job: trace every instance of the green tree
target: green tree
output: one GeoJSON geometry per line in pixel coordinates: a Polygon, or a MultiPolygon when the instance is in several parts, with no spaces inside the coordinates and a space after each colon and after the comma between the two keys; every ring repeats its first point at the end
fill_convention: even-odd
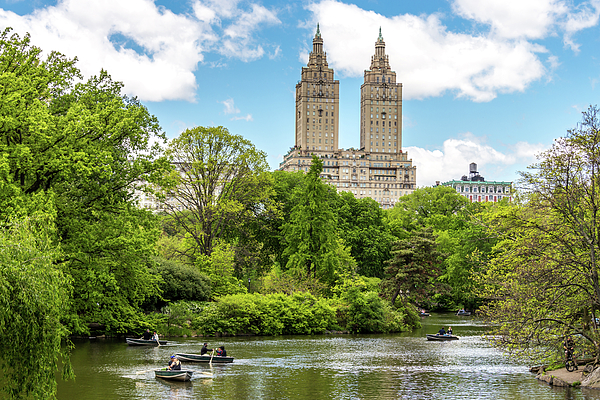
{"type": "Polygon", "coordinates": [[[570,130],[565,137],[556,140],[552,148],[539,156],[539,162],[530,168],[530,172],[522,173],[526,201],[522,205],[498,210],[489,221],[502,239],[494,248],[494,255],[481,279],[484,288],[483,293],[492,300],[483,315],[495,325],[491,335],[493,343],[514,353],[545,357],[555,356],[566,335],[574,335],[578,341],[600,360],[600,336],[596,319],[600,306],[600,286],[598,276],[598,259],[600,223],[600,123],[597,107],[590,107],[583,115],[583,119],[576,129],[570,130]]]}
{"type": "Polygon", "coordinates": [[[173,180],[172,185],[167,187],[165,195],[172,199],[164,203],[165,209],[184,234],[186,239],[183,252],[193,263],[198,256],[210,256],[214,248],[220,240],[226,240],[248,234],[243,230],[248,221],[268,211],[272,207],[270,199],[272,185],[265,153],[255,148],[253,144],[239,135],[230,134],[225,127],[197,127],[185,131],[169,143],[168,153],[177,166],[172,176],[173,180]]]}
{"type": "Polygon", "coordinates": [[[338,198],[336,212],[338,219],[338,230],[344,242],[350,249],[351,254],[357,264],[357,273],[369,277],[383,277],[385,261],[389,259],[391,244],[394,238],[389,232],[384,216],[383,211],[375,200],[369,198],[357,199],[350,192],[341,192],[338,198]]]}
{"type": "Polygon", "coordinates": [[[121,95],[122,84],[113,81],[105,71],[85,82],[73,83],[81,78],[74,61],[54,52],[42,60],[40,49],[31,45],[29,36],[20,37],[7,29],[0,36],[0,169],[1,186],[8,190],[0,192],[0,220],[16,215],[56,214],[57,240],[61,245],[65,272],[72,277],[74,290],[69,315],[64,317],[76,334],[86,332],[88,322],[102,323],[110,330],[125,331],[145,296],[156,292],[156,278],[148,271],[159,231],[152,215],[135,207],[134,189],[136,185],[143,189],[145,182],[155,182],[168,168],[168,162],[161,154],[159,143],[151,145],[151,139],[165,139],[156,119],[135,99],[121,95]]]}
{"type": "Polygon", "coordinates": [[[383,292],[393,305],[400,294],[404,299],[409,299],[415,302],[421,302],[443,289],[442,285],[436,282],[436,278],[441,274],[440,263],[440,254],[437,248],[434,235],[431,228],[423,228],[411,232],[409,236],[394,243],[392,250],[392,258],[387,262],[386,275],[382,282],[383,292]]]}
{"type": "Polygon", "coordinates": [[[320,174],[322,170],[322,160],[313,155],[310,170],[307,175],[305,185],[295,193],[295,205],[292,210],[289,223],[285,224],[284,231],[288,246],[284,252],[289,258],[286,265],[286,269],[302,277],[317,279],[325,283],[333,284],[338,276],[347,272],[355,264],[341,261],[351,259],[352,256],[340,257],[340,253],[348,253],[339,241],[337,233],[337,220],[327,200],[328,192],[326,185],[321,181],[320,174]]]}
{"type": "Polygon", "coordinates": [[[72,377],[66,346],[61,351],[61,341],[65,339],[69,333],[60,321],[64,309],[68,303],[70,284],[68,277],[55,263],[60,256],[60,252],[53,243],[53,222],[51,218],[38,218],[34,219],[11,220],[0,228],[0,346],[2,350],[0,354],[0,391],[10,399],[30,398],[41,399],[55,398],[56,390],[56,374],[60,361],[65,366],[63,377],[72,377]]]}
{"type": "Polygon", "coordinates": [[[222,240],[214,247],[210,256],[202,256],[197,259],[197,264],[201,271],[207,275],[211,281],[211,293],[212,297],[218,297],[235,294],[246,293],[247,289],[238,278],[234,277],[234,267],[235,255],[233,247],[222,240]]]}
{"type": "Polygon", "coordinates": [[[387,216],[391,231],[396,237],[401,238],[406,237],[407,233],[413,230],[417,230],[425,226],[430,226],[436,231],[447,230],[454,222],[454,218],[470,203],[465,197],[461,196],[452,188],[444,186],[437,186],[417,189],[409,195],[400,197],[399,201],[395,204],[394,208],[387,211],[387,216]]]}

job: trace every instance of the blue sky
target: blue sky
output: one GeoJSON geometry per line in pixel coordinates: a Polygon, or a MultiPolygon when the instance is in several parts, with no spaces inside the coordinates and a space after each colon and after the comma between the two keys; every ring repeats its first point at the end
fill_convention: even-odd
{"type": "Polygon", "coordinates": [[[87,78],[103,68],[125,84],[125,92],[138,97],[158,119],[170,139],[188,127],[221,125],[251,140],[260,149],[266,152],[272,169],[277,168],[283,156],[294,143],[294,90],[310,51],[317,21],[320,25],[328,60],[340,82],[340,147],[359,147],[359,91],[364,70],[369,67],[380,26],[391,65],[403,87],[403,146],[417,167],[417,184],[423,186],[458,178],[468,172],[468,164],[475,161],[486,180],[516,181],[518,172],[536,160],[534,156],[581,121],[581,112],[591,104],[600,104],[600,0],[580,1],[556,0],[523,0],[333,1],[282,1],[194,0],[190,1],[110,0],[19,1],[0,0],[0,28],[10,26],[19,33],[31,32],[33,42],[46,51],[55,50],[79,59],[78,66],[87,78]]]}

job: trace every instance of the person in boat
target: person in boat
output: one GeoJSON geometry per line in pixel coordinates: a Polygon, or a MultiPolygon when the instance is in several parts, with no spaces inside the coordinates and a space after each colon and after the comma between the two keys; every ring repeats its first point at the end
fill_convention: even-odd
{"type": "Polygon", "coordinates": [[[452,335],[453,333],[452,328],[453,327],[449,326],[447,332],[448,335],[452,335]]]}
{"type": "Polygon", "coordinates": [[[146,329],[146,330],[143,334],[141,338],[141,339],[146,340],[151,340],[152,336],[152,333],[148,330],[150,329],[146,329]]]}
{"type": "Polygon", "coordinates": [[[173,355],[170,360],[168,365],[167,370],[181,370],[181,364],[177,357],[173,355]]]}
{"type": "Polygon", "coordinates": [[[565,341],[563,345],[564,350],[566,359],[569,359],[571,356],[574,362],[576,371],[578,368],[577,364],[578,366],[577,360],[575,356],[574,349],[574,342],[571,336],[568,336],[565,341]]]}
{"type": "Polygon", "coordinates": [[[225,357],[227,356],[226,349],[225,351],[224,346],[220,346],[217,350],[217,354],[216,355],[221,357],[225,357]]]}
{"type": "Polygon", "coordinates": [[[211,352],[214,350],[212,349],[208,349],[207,347],[207,343],[204,343],[202,348],[201,349],[201,353],[199,354],[203,355],[207,354],[205,353],[211,352]]]}
{"type": "Polygon", "coordinates": [[[443,326],[438,332],[438,335],[446,335],[446,332],[443,326]]]}
{"type": "Polygon", "coordinates": [[[152,337],[152,341],[153,339],[154,341],[159,342],[159,337],[156,331],[155,330],[152,337]]]}

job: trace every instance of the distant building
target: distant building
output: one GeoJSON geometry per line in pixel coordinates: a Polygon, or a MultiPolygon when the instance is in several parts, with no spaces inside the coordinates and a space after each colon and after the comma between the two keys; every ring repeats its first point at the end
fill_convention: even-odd
{"type": "Polygon", "coordinates": [[[339,149],[339,81],[334,79],[334,70],[328,66],[318,25],[313,42],[313,50],[310,54],[307,66],[302,68],[301,79],[296,86],[295,129],[295,144],[284,157],[279,169],[286,171],[309,171],[313,153],[323,159],[322,179],[340,191],[348,191],[358,198],[371,197],[384,208],[391,208],[401,196],[412,193],[416,186],[416,168],[402,149],[402,84],[396,82],[396,73],[390,69],[389,58],[385,53],[385,44],[380,30],[369,70],[365,70],[360,95],[360,149],[339,149]]]}
{"type": "Polygon", "coordinates": [[[477,163],[471,163],[469,167],[469,175],[462,176],[460,180],[454,180],[442,183],[441,185],[454,188],[458,193],[466,197],[473,202],[484,202],[491,201],[496,202],[505,199],[512,202],[512,182],[496,181],[485,181],[484,177],[477,172],[477,163]]]}

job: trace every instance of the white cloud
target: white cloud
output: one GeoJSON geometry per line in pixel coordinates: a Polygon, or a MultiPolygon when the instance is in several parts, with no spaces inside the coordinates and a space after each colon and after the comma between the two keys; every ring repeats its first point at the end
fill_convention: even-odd
{"type": "Polygon", "coordinates": [[[253,121],[253,118],[251,114],[247,114],[246,116],[237,116],[230,119],[233,120],[244,120],[250,122],[248,121],[253,121]]]}
{"type": "Polygon", "coordinates": [[[225,104],[224,114],[235,114],[240,113],[239,109],[235,107],[233,98],[230,98],[224,101],[220,102],[219,103],[225,104]]]}
{"type": "MultiPolygon", "coordinates": [[[[224,104],[225,107],[223,112],[227,115],[228,114],[239,114],[240,110],[234,105],[234,100],[230,98],[224,101],[222,101],[218,102],[224,104]]],[[[247,114],[246,116],[235,116],[231,118],[232,122],[234,120],[238,120],[253,121],[253,118],[251,114],[247,114]]]]}
{"type": "MultiPolygon", "coordinates": [[[[573,10],[564,0],[454,0],[452,9],[461,16],[490,27],[486,32],[469,34],[452,32],[442,23],[441,16],[437,14],[415,16],[406,14],[389,17],[335,0],[324,0],[307,5],[312,14],[311,21],[301,25],[313,30],[319,21],[329,64],[343,75],[359,77],[368,66],[365,62],[374,54],[374,45],[381,26],[392,68],[397,74],[397,81],[405,84],[404,99],[420,99],[432,96],[439,96],[449,92],[479,102],[491,101],[500,93],[522,92],[532,83],[548,75],[560,62],[551,54],[546,56],[549,70],[540,59],[540,54],[548,54],[548,49],[532,41],[556,34],[559,28],[565,32],[565,43],[576,49],[575,43],[570,39],[575,32],[597,24],[600,0],[594,0],[573,10]]],[[[299,57],[306,63],[307,57],[303,48],[299,57]]]]}
{"type": "Polygon", "coordinates": [[[79,61],[77,65],[85,76],[97,74],[101,68],[105,69],[117,80],[124,82],[126,93],[137,96],[143,101],[156,101],[180,99],[194,101],[197,87],[195,72],[199,63],[203,62],[205,52],[215,51],[246,61],[261,57],[264,53],[263,47],[254,45],[253,35],[259,25],[280,23],[275,13],[250,2],[249,11],[240,9],[236,0],[202,2],[196,1],[192,4],[193,14],[176,14],[150,0],[105,0],[100,2],[92,0],[59,0],[56,6],[48,6],[23,16],[0,9],[0,27],[11,26],[18,34],[31,33],[33,43],[46,51],[56,50],[70,57],[78,57],[79,61]]]}
{"type": "Polygon", "coordinates": [[[532,82],[541,78],[547,72],[537,56],[538,52],[546,52],[546,48],[521,40],[502,40],[489,37],[449,32],[437,15],[422,16],[400,15],[389,18],[379,14],[333,0],[325,0],[308,6],[315,21],[319,21],[329,62],[337,71],[350,76],[362,76],[365,66],[365,60],[369,60],[374,53],[374,47],[379,27],[381,26],[392,68],[397,74],[397,81],[405,83],[404,98],[415,99],[441,95],[448,91],[456,92],[458,97],[466,97],[476,101],[490,101],[502,92],[522,91],[532,82]],[[372,35],[364,34],[372,31],[372,35]]]}
{"type": "Polygon", "coordinates": [[[539,39],[547,36],[555,24],[557,19],[567,13],[568,8],[564,1],[560,0],[488,0],[484,1],[478,0],[454,0],[453,9],[457,14],[465,18],[474,20],[483,24],[490,25],[493,35],[509,38],[522,38],[539,39]]]}
{"type": "Polygon", "coordinates": [[[573,51],[578,52],[580,47],[573,39],[573,35],[579,31],[597,25],[600,17],[600,0],[593,0],[589,3],[585,3],[579,6],[575,13],[570,13],[562,25],[565,32],[564,41],[565,46],[571,47],[573,51]]]}
{"type": "Polygon", "coordinates": [[[543,145],[520,142],[509,147],[503,152],[498,150],[487,144],[483,140],[470,134],[458,139],[454,138],[445,140],[441,150],[429,150],[417,147],[406,147],[409,156],[417,167],[417,183],[419,187],[433,185],[438,181],[442,182],[460,179],[463,175],[467,175],[469,171],[469,164],[473,162],[477,163],[479,172],[488,180],[507,180],[506,176],[515,176],[517,170],[523,170],[536,160],[535,155],[546,149],[543,145]]]}
{"type": "Polygon", "coordinates": [[[584,29],[597,25],[600,14],[600,0],[591,0],[575,6],[571,1],[559,0],[488,0],[484,1],[476,0],[453,0],[453,10],[462,17],[490,26],[492,35],[506,38],[539,39],[558,34],[562,31],[564,44],[577,53],[579,46],[573,39],[574,34],[584,29]]]}

